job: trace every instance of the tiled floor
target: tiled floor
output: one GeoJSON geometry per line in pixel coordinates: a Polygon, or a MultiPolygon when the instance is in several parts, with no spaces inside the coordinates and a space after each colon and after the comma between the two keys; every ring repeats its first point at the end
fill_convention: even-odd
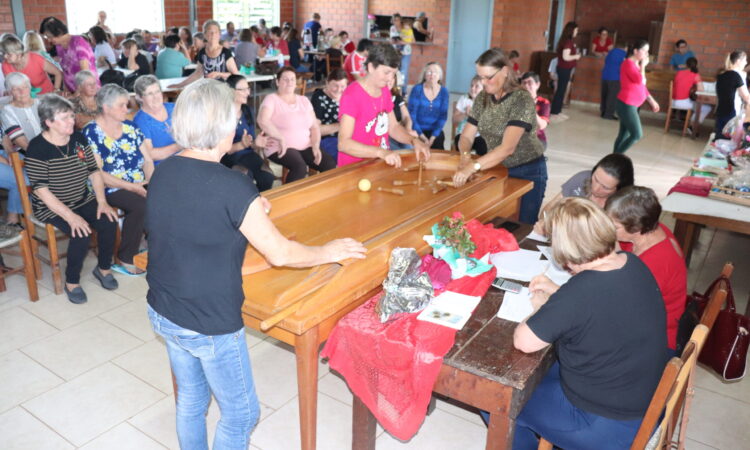
{"type": "MultiPolygon", "coordinates": [[[[178,448],[174,427],[174,400],[164,344],[151,332],[145,312],[145,295],[147,288],[144,278],[119,277],[121,288],[111,293],[96,286],[90,272],[95,261],[91,256],[85,264],[83,282],[90,302],[80,307],[53,293],[48,269],[41,283],[41,299],[36,303],[27,302],[24,280],[16,275],[9,280],[8,291],[0,294],[0,449],[147,449],[178,448]]],[[[248,341],[263,417],[252,437],[252,448],[266,450],[299,448],[294,354],[288,346],[249,330],[248,341]]],[[[713,449],[741,449],[750,447],[750,381],[726,384],[701,367],[698,372],[696,394],[688,433],[690,450],[713,449]]],[[[549,128],[549,196],[554,195],[563,181],[577,171],[590,167],[611,149],[618,123],[599,119],[592,108],[577,105],[569,110],[570,120],[549,128]]],[[[702,147],[702,142],[679,137],[678,133],[663,134],[660,120],[645,118],[645,138],[628,153],[635,161],[637,183],[653,187],[663,197],[702,147]]],[[[412,440],[405,444],[380,431],[377,449],[483,449],[486,430],[477,414],[438,400],[438,406],[412,440]]],[[[742,310],[750,291],[750,237],[708,230],[703,232],[690,266],[690,287],[702,288],[717,274],[723,261],[732,260],[737,264],[733,284],[742,310]]],[[[327,450],[351,448],[351,395],[345,383],[321,362],[319,403],[318,448],[327,450]]],[[[214,403],[208,413],[209,437],[219,414],[214,403]]]]}

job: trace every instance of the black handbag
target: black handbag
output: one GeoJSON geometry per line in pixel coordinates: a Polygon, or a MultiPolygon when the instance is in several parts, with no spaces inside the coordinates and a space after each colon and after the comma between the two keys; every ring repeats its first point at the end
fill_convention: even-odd
{"type": "Polygon", "coordinates": [[[138,72],[139,71],[135,71],[125,76],[123,80],[122,85],[126,90],[130,92],[134,92],[134,86],[136,79],[140,76],[138,72]]]}
{"type": "Polygon", "coordinates": [[[109,68],[105,70],[101,73],[99,77],[101,85],[110,84],[114,84],[122,87],[125,79],[124,73],[120,71],[113,68],[112,64],[107,61],[109,68]]]}

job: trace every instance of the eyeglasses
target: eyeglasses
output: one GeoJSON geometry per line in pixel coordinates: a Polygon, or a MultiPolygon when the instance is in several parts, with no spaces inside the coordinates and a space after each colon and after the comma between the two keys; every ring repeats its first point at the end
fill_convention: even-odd
{"type": "Polygon", "coordinates": [[[250,88],[248,87],[244,87],[246,88],[235,88],[235,90],[240,91],[250,91],[250,88]]]}
{"type": "Polygon", "coordinates": [[[481,81],[489,81],[493,79],[502,69],[498,70],[492,75],[488,77],[486,76],[478,76],[481,81]]]}

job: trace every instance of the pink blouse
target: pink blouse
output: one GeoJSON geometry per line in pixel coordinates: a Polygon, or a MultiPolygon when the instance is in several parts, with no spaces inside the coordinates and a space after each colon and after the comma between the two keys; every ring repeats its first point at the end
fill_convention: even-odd
{"type": "Polygon", "coordinates": [[[72,36],[67,49],[57,44],[56,49],[57,55],[61,57],[60,62],[63,72],[65,86],[72,92],[76,92],[75,74],[81,70],[80,63],[81,60],[87,60],[89,64],[89,68],[98,84],[99,80],[93,49],[86,39],[80,36],[72,36]]]}
{"type": "MultiPolygon", "coordinates": [[[[278,94],[274,93],[266,96],[259,109],[272,108],[271,122],[280,132],[284,139],[286,147],[290,149],[303,150],[311,147],[311,134],[310,130],[315,120],[314,109],[309,99],[305,96],[295,95],[295,104],[286,103],[278,94]]],[[[278,141],[274,139],[269,139],[267,147],[264,152],[268,156],[276,153],[280,150],[278,141]]]]}
{"type": "Polygon", "coordinates": [[[647,98],[649,93],[643,81],[643,77],[641,71],[638,67],[635,62],[628,58],[626,58],[621,65],[620,72],[620,91],[617,98],[625,104],[638,107],[642,105],[647,98]]]}

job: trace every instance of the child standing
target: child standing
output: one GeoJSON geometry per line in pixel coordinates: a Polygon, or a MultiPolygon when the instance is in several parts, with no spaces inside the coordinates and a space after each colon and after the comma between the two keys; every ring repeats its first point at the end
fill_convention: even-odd
{"type": "MultiPolygon", "coordinates": [[[[457,102],[453,113],[453,124],[457,123],[456,130],[456,134],[454,138],[455,147],[458,148],[458,144],[459,138],[467,121],[470,112],[475,98],[481,92],[483,87],[479,75],[472,78],[469,92],[465,95],[461,96],[457,102]]],[[[487,145],[483,138],[477,133],[472,146],[472,150],[481,156],[487,153],[487,145]]]]}

